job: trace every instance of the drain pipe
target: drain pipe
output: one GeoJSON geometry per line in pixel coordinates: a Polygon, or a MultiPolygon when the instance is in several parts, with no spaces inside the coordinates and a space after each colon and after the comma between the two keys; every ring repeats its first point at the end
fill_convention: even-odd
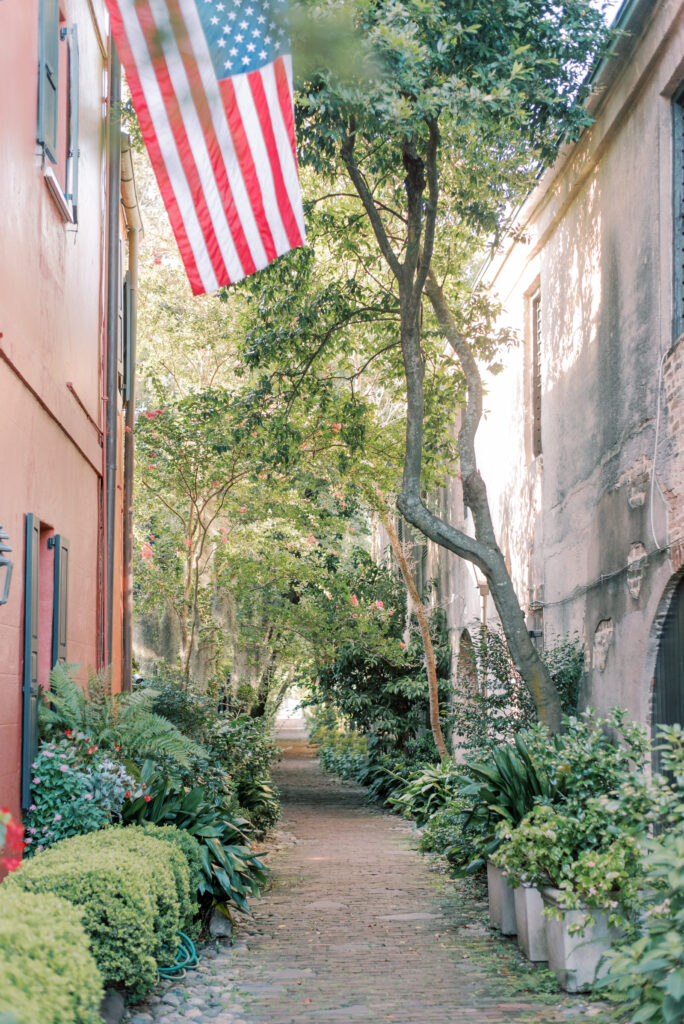
{"type": "Polygon", "coordinates": [[[120,105],[121,97],[121,67],[117,51],[112,41],[110,68],[109,117],[108,222],[107,265],[106,380],[105,497],[105,541],[106,563],[105,594],[106,620],[106,664],[111,666],[112,656],[113,595],[114,591],[114,549],[116,506],[118,370],[119,317],[120,305],[120,199],[121,157],[120,105]]]}
{"type": "Polygon", "coordinates": [[[123,135],[121,178],[121,197],[128,233],[128,323],[127,332],[124,455],[123,577],[123,616],[122,691],[132,690],[132,631],[133,609],[133,479],[135,448],[134,436],[135,414],[135,382],[139,245],[142,234],[142,223],[136,193],[130,139],[123,135]]]}

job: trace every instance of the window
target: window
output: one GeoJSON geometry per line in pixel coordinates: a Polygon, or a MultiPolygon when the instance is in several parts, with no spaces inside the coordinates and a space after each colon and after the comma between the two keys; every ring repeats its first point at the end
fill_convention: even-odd
{"type": "Polygon", "coordinates": [[[65,220],[77,223],[78,183],[79,58],[77,26],[68,26],[60,9],[59,0],[41,0],[39,35],[40,44],[39,63],[37,129],[37,140],[43,151],[43,166],[46,182],[65,220]]]}
{"type": "Polygon", "coordinates": [[[541,346],[542,339],[541,330],[541,294],[537,293],[532,299],[530,308],[532,352],[531,360],[532,364],[531,395],[532,421],[532,448],[533,456],[536,457],[542,454],[541,413],[542,397],[541,346]]]}
{"type": "Polygon", "coordinates": [[[673,232],[674,237],[673,256],[673,334],[675,339],[684,333],[684,88],[682,88],[673,100],[673,232]]]}

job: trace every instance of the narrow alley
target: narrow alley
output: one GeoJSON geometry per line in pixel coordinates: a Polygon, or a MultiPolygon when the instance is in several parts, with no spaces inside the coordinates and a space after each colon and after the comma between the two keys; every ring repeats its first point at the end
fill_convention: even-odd
{"type": "Polygon", "coordinates": [[[235,946],[207,951],[198,972],[156,994],[127,1018],[131,1024],[286,1024],[391,1020],[397,1024],[505,1024],[608,1019],[597,1005],[576,997],[539,995],[520,990],[513,941],[493,939],[486,925],[482,903],[464,898],[451,880],[435,871],[416,851],[411,825],[366,803],[364,789],[325,775],[309,746],[294,734],[282,740],[284,757],[276,773],[283,797],[283,828],[293,838],[270,859],[274,877],[261,902],[254,904],[254,924],[237,931],[235,946]]]}

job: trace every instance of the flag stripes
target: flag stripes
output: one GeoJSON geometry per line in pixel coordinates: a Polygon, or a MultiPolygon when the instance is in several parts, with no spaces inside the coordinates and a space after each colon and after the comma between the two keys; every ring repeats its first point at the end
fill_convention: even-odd
{"type": "Polygon", "coordinates": [[[112,20],[112,31],[126,72],[134,106],[194,294],[212,291],[265,267],[271,260],[304,242],[305,234],[294,137],[292,64],[289,54],[278,55],[258,68],[223,77],[218,72],[195,0],[106,0],[112,20]]]}

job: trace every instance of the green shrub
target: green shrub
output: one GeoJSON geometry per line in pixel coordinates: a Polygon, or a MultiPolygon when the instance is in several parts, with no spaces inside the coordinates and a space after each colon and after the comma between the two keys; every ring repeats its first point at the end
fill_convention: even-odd
{"type": "Polygon", "coordinates": [[[107,986],[124,986],[135,996],[141,995],[155,983],[158,963],[172,962],[177,945],[176,932],[186,922],[194,904],[194,894],[190,889],[190,868],[176,844],[152,838],[142,830],[130,828],[108,828],[97,832],[64,840],[23,865],[4,885],[15,889],[61,896],[82,909],[84,926],[90,938],[93,954],[107,986]]]}
{"type": "Polygon", "coordinates": [[[13,890],[5,882],[0,889],[0,1017],[4,1018],[4,1011],[18,1024],[100,1024],[99,1007],[102,997],[102,981],[89,947],[88,937],[82,925],[80,912],[66,901],[51,895],[39,895],[13,890]]]}
{"type": "Polygon", "coordinates": [[[149,822],[159,825],[171,824],[195,837],[200,845],[202,857],[202,872],[198,892],[217,902],[233,902],[244,912],[249,912],[247,896],[260,896],[259,887],[266,878],[267,870],[247,844],[244,829],[251,824],[239,817],[228,803],[211,797],[203,786],[196,786],[188,792],[181,791],[168,781],[155,775],[155,766],[148,761],[143,767],[143,777],[149,795],[130,801],[124,809],[124,820],[134,824],[149,822]]]}
{"type": "Polygon", "coordinates": [[[389,804],[406,817],[414,819],[418,826],[422,826],[455,795],[459,787],[460,774],[451,761],[435,765],[429,765],[411,773],[407,782],[398,793],[390,797],[389,804]]]}
{"type": "Polygon", "coordinates": [[[104,754],[90,741],[63,738],[60,742],[43,742],[32,766],[31,794],[32,802],[25,820],[26,830],[26,855],[30,856],[65,838],[98,830],[120,815],[126,794],[136,786],[135,781],[120,763],[104,754]]]}
{"type": "Polygon", "coordinates": [[[280,800],[277,788],[268,776],[259,776],[246,779],[238,786],[237,797],[240,806],[248,813],[250,820],[258,835],[262,836],[275,825],[280,816],[280,800]]]}

